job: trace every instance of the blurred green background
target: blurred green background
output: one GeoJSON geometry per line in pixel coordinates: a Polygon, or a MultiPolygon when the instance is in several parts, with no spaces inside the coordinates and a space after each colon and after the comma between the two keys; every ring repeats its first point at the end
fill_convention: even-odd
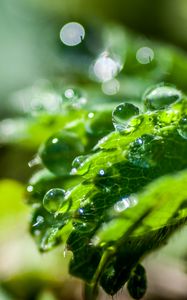
{"type": "Polygon", "coordinates": [[[1,71],[0,78],[1,88],[0,92],[1,98],[6,97],[9,92],[30,84],[37,78],[51,76],[60,72],[58,61],[58,46],[59,32],[63,24],[69,21],[74,21],[99,23],[105,21],[115,21],[124,25],[142,34],[148,39],[154,38],[159,40],[166,41],[183,48],[187,50],[187,2],[184,0],[155,0],[151,1],[147,0],[118,0],[104,1],[94,0],[89,1],[83,0],[54,0],[52,3],[48,0],[1,0],[0,5],[0,40],[1,50],[0,61],[1,71]]]}
{"type": "MultiPolygon", "coordinates": [[[[187,0],[181,0],[99,0],[19,0],[0,0],[0,119],[12,117],[17,114],[16,103],[10,108],[10,101],[12,94],[16,91],[32,85],[37,80],[43,78],[52,79],[65,73],[63,69],[65,57],[61,51],[61,43],[59,39],[60,28],[67,22],[76,21],[99,29],[100,24],[117,23],[142,36],[148,41],[154,40],[171,44],[178,47],[183,51],[187,51],[187,0]]],[[[63,249],[57,249],[51,253],[42,255],[38,253],[35,245],[27,231],[27,225],[29,217],[29,210],[24,203],[24,185],[31,173],[27,163],[34,156],[33,148],[24,152],[20,147],[0,145],[0,163],[1,167],[0,174],[1,179],[0,184],[0,300],[15,299],[36,299],[40,300],[67,299],[79,299],[81,294],[78,281],[71,281],[67,275],[67,259],[63,259],[63,249]]],[[[180,270],[181,264],[179,257],[187,257],[187,236],[185,230],[180,233],[180,243],[178,243],[178,236],[174,238],[171,243],[157,258],[159,265],[155,264],[155,256],[150,261],[150,276],[155,283],[150,283],[150,290],[146,299],[187,299],[187,279],[180,270]],[[173,259],[174,263],[171,270],[167,266],[169,254],[173,259]],[[171,290],[170,280],[176,281],[171,290]],[[165,285],[161,286],[164,275],[165,285]],[[171,279],[171,273],[176,275],[171,279]],[[160,279],[160,271],[163,275],[160,279]]],[[[93,35],[97,36],[97,31],[93,35]]],[[[183,265],[183,270],[187,268],[183,265]]]]}

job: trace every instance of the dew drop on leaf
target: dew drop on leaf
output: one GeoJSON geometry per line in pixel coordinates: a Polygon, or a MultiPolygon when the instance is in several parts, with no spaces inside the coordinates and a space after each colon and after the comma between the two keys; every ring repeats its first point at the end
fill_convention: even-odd
{"type": "Polygon", "coordinates": [[[146,168],[152,167],[156,166],[163,154],[164,146],[164,142],[162,137],[146,134],[138,138],[133,142],[130,145],[127,155],[128,160],[134,165],[139,167],[146,168]]]}
{"type": "Polygon", "coordinates": [[[171,86],[162,86],[160,85],[147,90],[143,96],[143,100],[145,105],[147,109],[151,110],[162,109],[175,102],[176,101],[180,100],[182,97],[182,93],[178,90],[175,88],[171,86]]]}
{"type": "Polygon", "coordinates": [[[59,234],[59,228],[57,227],[53,227],[49,229],[48,229],[42,239],[40,245],[40,251],[42,251],[42,252],[50,250],[52,248],[60,242],[61,242],[61,239],[58,234],[59,234]]]}
{"type": "Polygon", "coordinates": [[[74,175],[77,174],[77,170],[79,175],[84,175],[89,169],[90,163],[87,163],[86,160],[89,156],[90,155],[81,155],[83,156],[79,156],[74,159],[72,163],[72,169],[70,173],[72,174],[70,175],[74,175]]]}
{"type": "Polygon", "coordinates": [[[57,212],[61,209],[63,209],[65,213],[68,210],[69,206],[69,200],[68,202],[65,198],[65,192],[63,189],[55,188],[50,190],[45,194],[45,195],[43,199],[43,205],[46,210],[51,213],[59,213],[57,212]]]}
{"type": "Polygon", "coordinates": [[[186,116],[182,118],[179,122],[178,128],[178,132],[182,138],[187,139],[187,116],[186,116]]]}
{"type": "Polygon", "coordinates": [[[115,107],[112,113],[112,118],[113,124],[116,130],[119,131],[124,130],[129,120],[134,116],[138,115],[139,113],[139,108],[134,105],[130,103],[122,103],[115,107]]]}
{"type": "Polygon", "coordinates": [[[77,135],[73,133],[62,131],[64,132],[59,132],[48,139],[45,143],[40,149],[39,152],[40,157],[44,165],[53,173],[59,175],[68,174],[71,169],[71,163],[73,159],[84,151],[84,147],[77,135]]]}
{"type": "Polygon", "coordinates": [[[74,159],[72,163],[72,167],[77,169],[78,168],[82,166],[84,161],[86,160],[88,156],[84,155],[86,156],[79,156],[74,159]]]}

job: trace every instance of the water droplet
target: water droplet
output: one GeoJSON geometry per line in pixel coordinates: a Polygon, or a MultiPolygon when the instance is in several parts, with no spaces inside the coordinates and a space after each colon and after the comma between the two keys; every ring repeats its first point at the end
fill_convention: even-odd
{"type": "Polygon", "coordinates": [[[92,112],[91,111],[88,115],[88,118],[91,119],[94,117],[94,113],[92,112]]]}
{"type": "Polygon", "coordinates": [[[39,227],[44,221],[44,217],[42,216],[37,216],[36,221],[32,226],[35,227],[39,227]]]}
{"type": "Polygon", "coordinates": [[[117,94],[120,88],[120,84],[118,80],[117,79],[113,79],[102,83],[102,89],[103,93],[107,95],[112,95],[110,96],[117,94]]]}
{"type": "Polygon", "coordinates": [[[114,210],[117,212],[121,212],[127,209],[128,208],[135,206],[138,202],[136,197],[132,195],[130,196],[122,197],[114,206],[114,210]]]}
{"type": "Polygon", "coordinates": [[[27,192],[32,193],[34,188],[32,187],[34,186],[30,185],[28,186],[27,187],[27,192]]]}
{"type": "Polygon", "coordinates": [[[186,116],[182,118],[179,122],[178,128],[178,132],[182,138],[187,139],[187,116],[186,116]]]}
{"type": "Polygon", "coordinates": [[[84,38],[85,38],[85,32],[84,27],[80,24],[76,22],[71,22],[66,24],[62,27],[62,28],[60,32],[60,38],[63,43],[68,46],[75,46],[81,43],[84,38]]]}
{"type": "Polygon", "coordinates": [[[71,163],[73,159],[84,151],[84,147],[80,140],[80,138],[75,134],[71,132],[66,131],[62,131],[57,133],[48,139],[45,143],[40,149],[39,151],[39,155],[44,165],[52,172],[58,175],[63,175],[68,173],[71,169],[71,163]]]}
{"type": "Polygon", "coordinates": [[[122,68],[122,67],[118,60],[111,57],[109,55],[107,52],[103,52],[96,61],[93,67],[93,70],[95,75],[99,81],[104,82],[108,81],[112,79],[119,73],[122,68]]]}
{"type": "Polygon", "coordinates": [[[112,118],[113,124],[116,130],[119,131],[124,130],[129,120],[134,116],[138,115],[139,113],[139,108],[134,105],[130,103],[122,103],[115,108],[114,109],[112,113],[112,118]]]}
{"type": "Polygon", "coordinates": [[[158,109],[162,109],[175,102],[176,101],[181,100],[182,96],[181,92],[175,88],[170,86],[166,86],[162,85],[163,86],[157,86],[152,88],[145,92],[145,93],[143,96],[143,100],[146,107],[151,110],[158,109]]]}
{"type": "Polygon", "coordinates": [[[76,230],[77,231],[80,233],[85,233],[89,232],[89,233],[93,230],[94,226],[94,224],[93,223],[85,222],[87,223],[79,221],[75,221],[74,223],[73,221],[73,226],[76,230]]]}
{"type": "Polygon", "coordinates": [[[81,207],[78,211],[80,215],[83,215],[84,213],[84,209],[82,208],[81,207]]]}
{"type": "Polygon", "coordinates": [[[28,166],[31,168],[35,166],[40,164],[41,162],[41,160],[39,156],[37,154],[32,160],[28,162],[28,166]]]}
{"type": "Polygon", "coordinates": [[[74,90],[69,88],[70,89],[68,89],[64,92],[64,96],[68,99],[73,99],[75,97],[75,93],[74,90]]]}
{"type": "Polygon", "coordinates": [[[73,167],[70,173],[72,174],[70,175],[75,175],[77,172],[77,170],[79,174],[82,175],[86,173],[88,171],[90,163],[89,165],[89,163],[85,163],[86,159],[90,156],[89,155],[85,155],[83,156],[79,156],[74,159],[72,163],[72,167],[73,167]]]}
{"type": "Polygon", "coordinates": [[[84,162],[87,158],[89,156],[79,156],[77,157],[73,160],[72,167],[77,169],[78,168],[82,166],[84,162]]]}
{"type": "Polygon", "coordinates": [[[45,194],[45,195],[43,199],[43,205],[46,210],[51,213],[58,213],[59,211],[60,210],[65,212],[68,210],[69,206],[69,200],[68,202],[65,198],[65,192],[63,189],[55,188],[50,190],[45,194]]]}
{"type": "Polygon", "coordinates": [[[134,165],[137,166],[144,168],[155,167],[153,166],[157,165],[163,155],[164,147],[164,142],[163,137],[146,134],[140,137],[130,144],[129,149],[127,155],[128,160],[134,165]]]}
{"type": "Polygon", "coordinates": [[[102,168],[99,172],[100,177],[101,176],[104,176],[105,174],[105,172],[102,168]]]}
{"type": "Polygon", "coordinates": [[[136,53],[136,58],[139,63],[143,64],[147,64],[151,62],[154,58],[154,52],[151,48],[147,47],[143,47],[139,49],[138,50],[136,53]]]}
{"type": "Polygon", "coordinates": [[[56,245],[61,241],[61,239],[59,235],[59,229],[58,227],[54,227],[49,229],[48,229],[42,239],[40,245],[40,251],[47,251],[49,250],[56,245]]]}

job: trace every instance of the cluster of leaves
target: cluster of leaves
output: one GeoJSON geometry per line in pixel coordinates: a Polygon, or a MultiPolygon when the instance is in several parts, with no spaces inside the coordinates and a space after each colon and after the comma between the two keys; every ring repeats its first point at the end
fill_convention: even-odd
{"type": "MultiPolygon", "coordinates": [[[[187,163],[187,98],[183,95],[175,101],[179,92],[171,87],[157,87],[152,91],[167,89],[167,95],[161,94],[161,105],[165,101],[175,103],[156,110],[149,110],[122,123],[124,127],[118,131],[113,131],[99,141],[90,154],[76,157],[71,168],[72,155],[81,155],[92,142],[92,136],[85,120],[80,121],[84,129],[79,136],[75,129],[73,134],[71,129],[62,130],[47,140],[38,153],[42,161],[51,172],[43,170],[33,176],[28,187],[28,202],[34,204],[34,210],[31,225],[31,231],[41,251],[49,250],[59,243],[65,243],[68,250],[73,251],[73,257],[70,263],[70,273],[83,279],[88,283],[94,295],[98,282],[108,294],[114,295],[128,280],[128,288],[132,296],[138,299],[144,294],[146,286],[145,279],[145,273],[138,263],[146,254],[164,244],[173,231],[178,227],[185,223],[187,215],[186,203],[187,163]],[[63,189],[67,190],[66,194],[63,189]],[[71,173],[67,175],[71,169],[71,173]]],[[[158,105],[160,94],[153,98],[152,106],[158,105]]],[[[101,126],[103,116],[100,112],[100,118],[96,119],[101,126]]],[[[149,96],[145,96],[146,102],[150,102],[149,96]]],[[[94,125],[94,120],[89,124],[94,125]]],[[[104,121],[103,126],[107,126],[104,121]]]]}
{"type": "MultiPolygon", "coordinates": [[[[27,201],[32,207],[30,230],[41,252],[48,251],[62,243],[73,254],[69,267],[70,274],[83,279],[86,283],[85,292],[85,299],[95,299],[97,295],[97,288],[99,284],[108,294],[113,295],[127,282],[127,287],[133,298],[140,299],[146,291],[146,277],[144,268],[139,263],[149,253],[164,244],[175,230],[186,222],[187,214],[187,193],[186,189],[187,179],[187,97],[171,85],[158,85],[147,91],[140,100],[140,94],[148,85],[165,79],[178,84],[181,57],[175,51],[162,47],[155,47],[156,59],[147,66],[138,65],[134,58],[135,50],[139,42],[135,45],[130,38],[132,48],[130,52],[126,45],[127,37],[114,27],[112,31],[113,39],[109,38],[104,42],[109,44],[113,52],[126,58],[126,74],[122,71],[118,78],[121,86],[125,86],[126,103],[120,104],[121,95],[105,97],[94,84],[87,87],[87,94],[71,88],[62,89],[60,83],[54,86],[41,97],[39,103],[33,102],[34,108],[28,118],[31,107],[27,108],[27,118],[23,117],[16,120],[4,120],[0,125],[2,143],[15,142],[28,147],[39,148],[37,156],[31,163],[38,163],[43,167],[30,180],[27,189],[27,201]],[[52,108],[45,105],[52,92],[52,108]]],[[[187,65],[184,60],[183,69],[187,65]]]]}

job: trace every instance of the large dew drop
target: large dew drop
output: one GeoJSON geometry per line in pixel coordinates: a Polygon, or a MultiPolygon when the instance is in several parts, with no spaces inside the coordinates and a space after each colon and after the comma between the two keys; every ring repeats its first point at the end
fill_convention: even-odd
{"type": "Polygon", "coordinates": [[[69,203],[66,199],[65,201],[65,192],[63,189],[55,188],[50,190],[45,194],[45,195],[43,199],[43,205],[46,210],[51,213],[58,213],[62,207],[65,213],[68,209],[69,207],[69,203]]]}
{"type": "Polygon", "coordinates": [[[182,138],[187,139],[187,116],[186,116],[182,118],[179,122],[178,128],[178,132],[182,138]]]}
{"type": "Polygon", "coordinates": [[[129,162],[136,166],[144,168],[148,168],[156,166],[161,160],[162,156],[163,156],[164,146],[164,142],[162,137],[148,134],[145,134],[133,141],[130,145],[127,155],[129,162]]]}
{"type": "Polygon", "coordinates": [[[63,131],[59,132],[48,139],[45,143],[40,149],[39,152],[40,157],[44,165],[52,172],[57,175],[63,175],[69,173],[71,169],[71,163],[74,158],[79,155],[84,151],[84,147],[77,135],[71,132],[63,131]]]}
{"type": "Polygon", "coordinates": [[[139,113],[139,108],[134,105],[130,103],[122,103],[115,108],[114,109],[112,113],[112,121],[114,126],[117,131],[121,131],[121,130],[125,129],[126,126],[129,120],[134,116],[138,115],[139,113]]]}
{"type": "Polygon", "coordinates": [[[182,95],[180,91],[173,87],[169,86],[163,86],[157,86],[145,92],[145,93],[143,96],[143,100],[145,105],[147,109],[151,110],[162,109],[175,102],[181,99],[182,97],[182,95]]]}

